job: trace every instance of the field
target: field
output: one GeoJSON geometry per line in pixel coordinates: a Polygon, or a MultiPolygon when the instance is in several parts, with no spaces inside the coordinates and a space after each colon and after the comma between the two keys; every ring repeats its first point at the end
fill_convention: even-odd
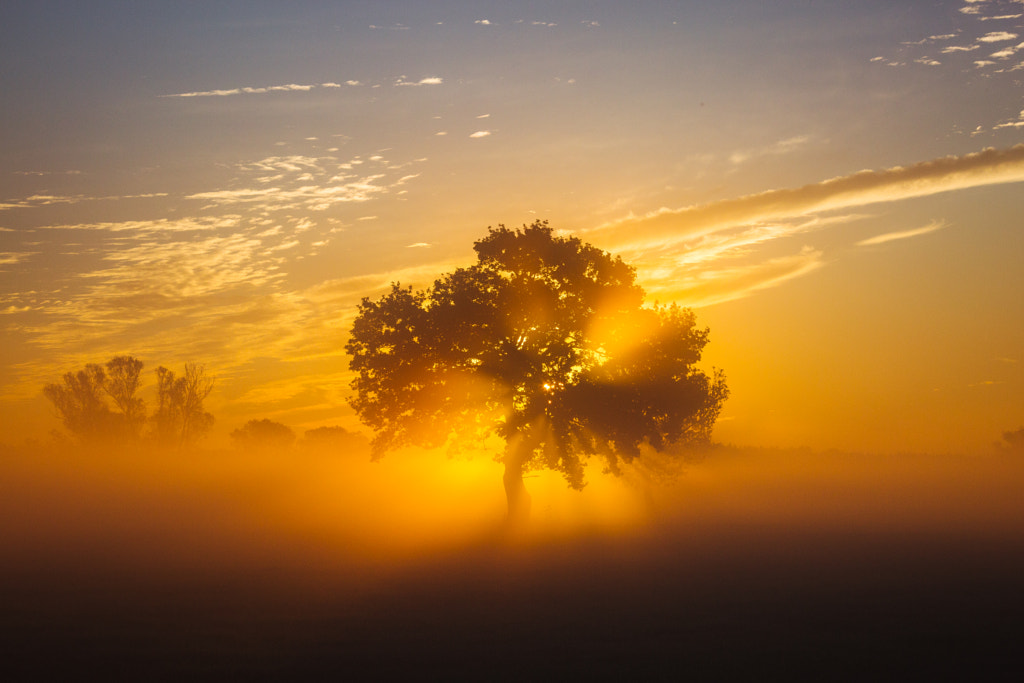
{"type": "Polygon", "coordinates": [[[532,527],[515,535],[503,530],[500,470],[486,459],[452,462],[434,454],[403,454],[375,465],[354,457],[284,454],[111,455],[12,451],[4,453],[4,494],[0,504],[3,679],[22,680],[98,675],[106,679],[343,678],[362,680],[407,678],[546,679],[578,674],[594,679],[763,678],[767,673],[816,675],[833,680],[904,680],[938,675],[987,679],[1019,676],[1016,629],[1024,602],[1023,462],[1011,456],[867,455],[722,449],[666,474],[630,471],[620,480],[592,472],[590,487],[577,494],[546,475],[528,480],[534,503],[532,527]]]}

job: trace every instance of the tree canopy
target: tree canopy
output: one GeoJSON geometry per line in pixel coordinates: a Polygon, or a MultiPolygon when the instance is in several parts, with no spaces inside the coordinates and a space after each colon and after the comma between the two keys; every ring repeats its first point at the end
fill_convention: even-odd
{"type": "Polygon", "coordinates": [[[81,371],[64,373],[61,383],[52,383],[45,386],[43,392],[54,406],[65,428],[84,444],[115,440],[138,439],[145,417],[145,402],[136,395],[140,385],[140,374],[144,364],[134,357],[123,355],[114,357],[103,366],[96,364],[88,364],[81,371]],[[116,411],[112,410],[106,400],[108,396],[113,400],[116,411]]]}
{"type": "Polygon", "coordinates": [[[236,448],[245,451],[284,451],[290,448],[296,440],[296,434],[291,428],[279,422],[265,418],[249,420],[243,427],[232,430],[230,437],[236,448]]]}
{"type": "Polygon", "coordinates": [[[478,263],[441,276],[428,288],[416,291],[397,282],[378,300],[363,298],[346,347],[355,376],[350,402],[362,421],[374,430],[374,458],[402,445],[439,446],[445,443],[477,442],[493,433],[507,444],[498,457],[504,464],[510,516],[525,514],[529,500],[522,483],[522,472],[546,467],[561,473],[572,488],[584,487],[584,463],[591,454],[601,456],[612,473],[640,454],[642,444],[661,451],[674,444],[705,444],[728,392],[723,373],[714,370],[711,377],[695,367],[708,340],[708,329],[698,329],[692,311],[674,306],[646,306],[634,269],[619,259],[574,237],[558,237],[546,222],[536,222],[521,229],[490,228],[487,236],[474,244],[478,263]]]}

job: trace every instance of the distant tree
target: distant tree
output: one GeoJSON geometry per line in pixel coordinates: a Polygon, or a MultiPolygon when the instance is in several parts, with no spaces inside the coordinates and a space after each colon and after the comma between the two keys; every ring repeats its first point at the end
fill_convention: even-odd
{"type": "Polygon", "coordinates": [[[161,366],[156,369],[157,381],[158,407],[152,418],[154,436],[159,442],[179,449],[194,442],[208,431],[214,421],[213,415],[204,411],[203,402],[214,388],[215,380],[206,374],[204,366],[186,362],[184,374],[178,378],[173,371],[161,366]]]}
{"type": "Polygon", "coordinates": [[[232,441],[236,447],[242,450],[265,450],[284,451],[290,448],[296,440],[296,434],[292,429],[281,423],[265,419],[249,420],[243,427],[233,430],[230,435],[232,441]]]}
{"type": "Polygon", "coordinates": [[[124,355],[115,357],[106,363],[106,379],[103,385],[104,391],[110,396],[120,413],[123,431],[132,438],[138,438],[146,418],[145,402],[136,396],[141,383],[140,375],[143,368],[143,362],[131,356],[124,355]]]}
{"type": "Polygon", "coordinates": [[[106,375],[102,366],[95,364],[87,364],[84,369],[76,372],[69,372],[64,375],[60,384],[52,383],[43,387],[43,394],[54,406],[66,430],[82,443],[94,443],[112,438],[115,434],[116,420],[105,400],[106,375]]]}
{"type": "Polygon", "coordinates": [[[306,450],[344,454],[369,450],[369,441],[362,433],[352,432],[340,426],[326,426],[307,430],[300,441],[300,447],[306,450]]]}
{"type": "Polygon", "coordinates": [[[644,306],[644,291],[636,284],[634,268],[577,238],[557,237],[545,221],[514,231],[501,226],[474,244],[478,263],[442,276],[421,292],[395,285],[377,301],[363,298],[346,347],[355,377],[351,404],[363,422],[374,430],[373,458],[406,444],[430,447],[497,436],[506,441],[501,460],[510,521],[522,521],[528,514],[530,500],[523,483],[524,472],[545,467],[560,472],[573,489],[584,487],[583,463],[592,453],[601,456],[610,472],[619,474],[621,461],[631,462],[645,445],[661,452],[673,444],[706,444],[728,391],[721,371],[709,376],[694,368],[708,339],[708,329],[696,329],[693,312],[673,306],[644,306]]]}
{"type": "Polygon", "coordinates": [[[1001,447],[1012,452],[1024,454],[1024,426],[1014,431],[1008,431],[1003,433],[1003,440],[1006,444],[1001,444],[1001,447]]]}

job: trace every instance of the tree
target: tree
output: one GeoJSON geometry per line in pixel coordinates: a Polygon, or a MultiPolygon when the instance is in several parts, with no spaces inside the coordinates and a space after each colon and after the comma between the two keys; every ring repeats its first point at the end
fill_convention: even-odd
{"type": "Polygon", "coordinates": [[[136,440],[146,419],[145,401],[135,396],[141,384],[140,376],[143,366],[143,362],[131,356],[115,356],[106,364],[107,374],[103,387],[121,413],[121,419],[125,433],[136,440]]]}
{"type": "Polygon", "coordinates": [[[43,393],[53,404],[65,428],[83,443],[96,443],[110,438],[113,434],[115,419],[104,399],[104,388],[106,377],[103,367],[97,364],[87,364],[82,371],[64,373],[61,384],[52,383],[44,386],[43,393]]]}
{"type": "Polygon", "coordinates": [[[243,427],[233,430],[230,435],[235,446],[241,450],[270,451],[284,451],[290,448],[296,440],[296,435],[292,429],[281,423],[264,418],[259,420],[249,420],[243,427]]]}
{"type": "Polygon", "coordinates": [[[174,372],[162,366],[156,369],[157,379],[158,407],[152,418],[154,434],[158,441],[180,449],[198,439],[213,425],[214,417],[203,409],[203,402],[213,389],[215,382],[214,378],[206,375],[204,366],[189,362],[185,364],[185,371],[182,377],[176,377],[174,372]]]}
{"type": "Polygon", "coordinates": [[[999,444],[1000,448],[1004,449],[1009,452],[1016,453],[1024,453],[1024,426],[1016,430],[1004,432],[1002,436],[1005,443],[999,444]]]}
{"type": "Polygon", "coordinates": [[[529,497],[522,482],[524,472],[545,467],[560,472],[574,490],[584,487],[583,462],[591,455],[602,456],[609,472],[619,474],[621,462],[631,462],[645,445],[660,451],[674,444],[706,444],[728,391],[720,370],[709,376],[694,367],[708,341],[708,329],[696,329],[693,312],[674,306],[644,306],[644,291],[636,284],[634,268],[579,239],[556,236],[545,221],[513,231],[500,225],[474,244],[478,263],[442,276],[420,292],[396,283],[378,301],[363,298],[346,347],[355,376],[350,403],[362,421],[374,430],[373,458],[401,445],[437,446],[499,436],[506,444],[500,456],[510,521],[521,521],[528,515],[529,497]]]}
{"type": "Polygon", "coordinates": [[[54,405],[66,429],[83,443],[95,443],[105,441],[138,439],[145,416],[145,403],[135,395],[140,385],[140,373],[144,363],[131,356],[116,356],[106,363],[106,368],[97,364],[89,364],[81,371],[65,373],[60,384],[49,384],[44,387],[43,393],[54,405]],[[111,397],[118,412],[112,411],[107,402],[106,397],[111,397]]]}

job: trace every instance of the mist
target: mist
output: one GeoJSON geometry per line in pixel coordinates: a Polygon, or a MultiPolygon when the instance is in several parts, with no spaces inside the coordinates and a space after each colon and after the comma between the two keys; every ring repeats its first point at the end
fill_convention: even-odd
{"type": "Polygon", "coordinates": [[[855,678],[892,661],[924,671],[998,671],[1013,651],[1010,624],[1024,604],[1024,523],[1019,496],[1024,480],[1024,461],[1005,451],[983,456],[911,454],[873,455],[717,447],[680,461],[651,458],[615,477],[589,467],[584,491],[572,491],[552,472],[525,479],[534,505],[529,528],[513,534],[505,528],[500,468],[486,453],[450,460],[443,452],[405,451],[371,463],[367,453],[281,452],[107,453],[52,449],[7,449],[2,460],[4,495],[0,500],[0,586],[3,602],[4,657],[18,679],[80,672],[83,667],[160,677],[351,674],[372,678],[416,674],[510,678],[554,672],[611,675],[748,674],[785,662],[787,669],[855,678]]]}

